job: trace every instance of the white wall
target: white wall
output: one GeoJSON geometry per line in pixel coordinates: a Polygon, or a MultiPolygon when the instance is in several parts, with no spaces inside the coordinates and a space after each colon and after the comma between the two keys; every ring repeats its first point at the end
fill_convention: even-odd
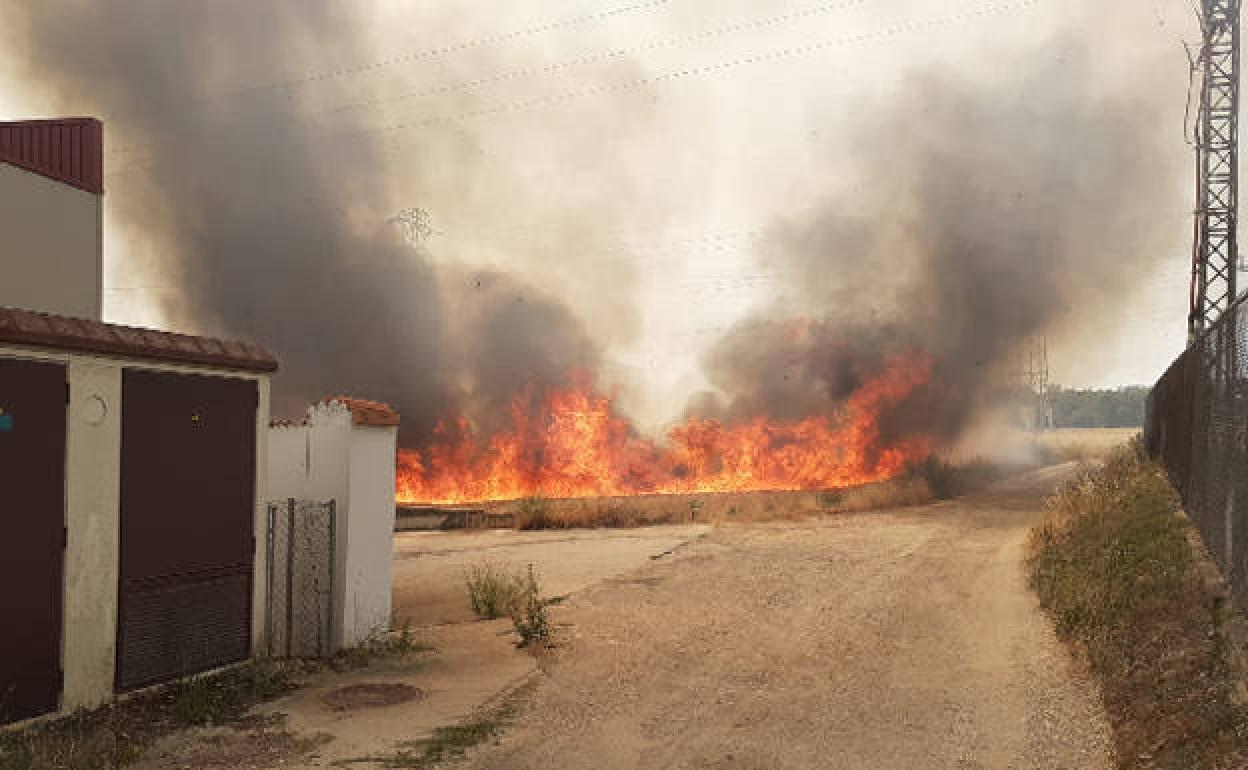
{"type": "MultiPolygon", "coordinates": [[[[113,697],[119,568],[122,369],[131,367],[190,374],[235,377],[256,381],[260,397],[256,418],[256,490],[254,514],[256,542],[263,544],[267,526],[265,501],[269,499],[267,470],[270,396],[269,377],[207,368],[44,351],[39,349],[0,345],[0,357],[53,361],[66,365],[71,390],[67,416],[66,505],[67,549],[65,555],[62,635],[62,668],[65,676],[61,710],[65,712],[102,703],[113,697]]],[[[264,548],[257,548],[253,578],[253,655],[262,650],[266,567],[264,548]]]]}
{"type": "Polygon", "coordinates": [[[306,426],[272,426],[268,433],[267,464],[269,479],[270,500],[309,499],[309,438],[306,426]]]}
{"type": "Polygon", "coordinates": [[[348,645],[357,644],[371,634],[388,631],[391,624],[391,590],[395,517],[396,429],[391,427],[356,427],[352,430],[350,450],[350,510],[347,524],[349,548],[346,561],[347,587],[346,624],[343,642],[348,645]]]}
{"type": "Polygon", "coordinates": [[[102,278],[102,197],[12,165],[0,162],[0,285],[0,305],[97,320],[101,318],[102,278]]]}
{"type": "Polygon", "coordinates": [[[310,499],[321,500],[337,499],[340,510],[347,508],[350,499],[349,453],[352,419],[348,410],[340,405],[315,405],[309,408],[307,416],[309,443],[308,455],[309,467],[306,497],[310,499]]]}
{"type": "Polygon", "coordinates": [[[270,428],[269,461],[271,477],[271,499],[335,500],[336,508],[334,582],[335,638],[338,648],[352,648],[375,633],[389,630],[390,625],[394,519],[395,464],[397,428],[354,426],[349,409],[334,402],[308,407],[306,424],[297,426],[278,425],[270,428]]]}

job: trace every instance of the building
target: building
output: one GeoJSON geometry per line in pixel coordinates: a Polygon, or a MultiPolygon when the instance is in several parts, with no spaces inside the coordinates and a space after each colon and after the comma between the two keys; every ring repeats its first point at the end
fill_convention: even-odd
{"type": "Polygon", "coordinates": [[[274,356],[256,345],[104,323],[101,318],[102,127],[93,118],[0,123],[0,485],[0,606],[8,632],[0,635],[0,724],[100,705],[116,695],[235,663],[270,651],[273,595],[291,599],[295,578],[309,578],[314,593],[330,585],[332,653],[389,629],[397,415],[383,404],[344,397],[313,405],[303,426],[270,430],[270,375],[278,368],[274,356]],[[311,575],[290,548],[275,554],[274,497],[323,503],[331,522],[323,570],[311,575]],[[270,461],[279,479],[270,489],[270,461]],[[283,451],[270,452],[271,436],[283,451]]]}
{"type": "Polygon", "coordinates": [[[101,123],[92,117],[0,123],[0,264],[0,305],[92,320],[101,320],[102,276],[103,149],[101,123]]]}
{"type": "Polygon", "coordinates": [[[247,659],[262,650],[266,564],[262,548],[266,494],[269,375],[277,368],[273,356],[254,345],[134,328],[0,307],[0,467],[4,495],[0,508],[0,601],[10,633],[0,635],[0,723],[101,704],[116,694],[247,659]]]}

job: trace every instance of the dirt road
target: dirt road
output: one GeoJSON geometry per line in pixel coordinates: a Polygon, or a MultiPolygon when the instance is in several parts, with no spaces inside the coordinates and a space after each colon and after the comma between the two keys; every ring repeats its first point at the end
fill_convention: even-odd
{"type": "Polygon", "coordinates": [[[649,567],[581,591],[554,611],[557,622],[570,624],[515,724],[495,744],[476,748],[462,764],[482,768],[881,768],[1080,768],[1109,768],[1109,731],[1094,688],[1073,669],[1026,585],[1020,558],[1025,535],[1053,478],[1042,477],[1001,487],[968,500],[905,511],[848,516],[816,522],[718,529],[649,567]]]}
{"type": "Polygon", "coordinates": [[[397,626],[409,622],[414,628],[474,621],[474,616],[465,597],[464,573],[471,565],[493,561],[519,568],[532,563],[541,575],[542,592],[547,596],[561,596],[580,591],[604,579],[633,571],[652,558],[708,531],[710,527],[693,525],[621,530],[520,532],[508,530],[481,532],[412,532],[396,534],[394,550],[393,617],[397,626]]]}

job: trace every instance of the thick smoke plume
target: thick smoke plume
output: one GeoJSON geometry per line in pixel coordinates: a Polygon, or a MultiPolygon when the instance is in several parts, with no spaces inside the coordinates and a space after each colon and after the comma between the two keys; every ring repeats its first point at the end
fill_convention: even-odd
{"type": "MultiPolygon", "coordinates": [[[[181,2],[150,0],[100,2],[0,0],[0,44],[22,67],[30,86],[64,114],[101,114],[116,152],[107,155],[110,221],[144,236],[129,255],[164,292],[163,315],[174,328],[256,339],[275,349],[282,362],[279,409],[290,412],[309,399],[341,391],[391,401],[404,413],[404,445],[423,446],[439,421],[466,414],[484,437],[508,425],[511,396],[565,381],[569,370],[600,371],[604,349],[635,332],[632,274],[624,261],[601,259],[594,222],[625,219],[642,186],[634,169],[603,179],[604,138],[644,131],[645,115],[591,111],[578,133],[553,135],[536,119],[511,132],[511,152],[540,147],[550,164],[515,173],[526,200],[483,189],[481,169],[500,167],[468,125],[454,121],[410,133],[381,130],[365,111],[334,108],[369,101],[318,56],[320,43],[333,38],[335,61],[354,65],[379,59],[357,19],[332,0],[181,2]],[[539,289],[502,267],[467,269],[461,232],[412,247],[387,220],[399,209],[431,201],[435,230],[445,221],[480,225],[483,211],[538,210],[553,188],[541,169],[578,169],[560,181],[561,202],[540,210],[541,245],[517,263],[560,266],[539,289]],[[309,74],[301,85],[267,86],[309,74]]],[[[772,306],[727,333],[704,361],[714,391],[691,400],[687,413],[737,423],[760,415],[787,421],[831,414],[898,355],[929,355],[936,368],[932,383],[880,418],[885,443],[917,434],[951,442],[999,388],[1029,336],[1074,326],[1118,301],[1169,238],[1157,213],[1184,205],[1169,182],[1183,178],[1174,127],[1157,111],[1148,72],[1105,78],[1076,39],[1049,41],[1031,53],[984,54],[985,70],[973,81],[935,67],[904,79],[895,90],[869,93],[813,120],[822,133],[849,137],[850,154],[831,148],[807,173],[827,176],[821,192],[770,228],[759,257],[782,286],[772,306]]],[[[457,14],[422,10],[422,22],[440,45],[459,34],[457,14]]],[[[466,90],[443,114],[473,110],[474,93],[466,90]]],[[[639,133],[638,147],[661,151],[671,140],[639,133]]]]}
{"type": "Polygon", "coordinates": [[[1178,130],[1141,96],[1149,75],[1124,92],[1121,82],[1102,84],[1078,43],[1014,59],[1006,73],[974,83],[924,72],[904,79],[899,89],[853,104],[851,164],[840,163],[824,197],[796,211],[772,230],[762,256],[765,268],[780,274],[782,290],[766,312],[730,331],[709,354],[705,370],[720,393],[695,400],[690,411],[736,417],[761,413],[793,416],[815,413],[844,398],[890,354],[927,350],[937,364],[933,384],[891,419],[893,431],[922,431],[952,442],[978,410],[1009,386],[1025,347],[1043,334],[1081,325],[1088,343],[1099,333],[1172,237],[1170,222],[1156,214],[1184,205],[1171,181],[1183,175],[1176,163],[1178,130]]]}
{"type": "MultiPolygon", "coordinates": [[[[362,38],[354,40],[360,22],[332,0],[286,0],[285,2],[74,2],[73,0],[0,3],[0,40],[33,89],[63,114],[92,114],[104,117],[111,148],[105,155],[110,223],[143,235],[131,259],[145,258],[139,281],[157,288],[166,324],[191,332],[252,338],[274,349],[283,367],[275,384],[278,410],[295,411],[306,400],[344,392],[393,402],[403,413],[405,440],[418,442],[441,416],[498,411],[507,394],[529,383],[555,382],[572,366],[594,369],[599,349],[572,312],[549,293],[490,269],[480,272],[435,267],[426,250],[411,248],[387,220],[410,201],[410,189],[433,197],[441,213],[453,215],[453,202],[473,196],[473,172],[481,162],[472,136],[457,128],[420,135],[427,151],[410,146],[412,139],[379,132],[354,112],[309,108],[300,87],[265,85],[284,78],[333,68],[316,56],[318,41],[333,40],[333,55],[353,65],[378,58],[362,38]],[[408,139],[401,156],[387,150],[397,140],[408,139]]],[[[317,106],[333,106],[359,100],[351,78],[314,82],[317,106]]],[[[456,35],[457,23],[426,14],[425,24],[456,35]]],[[[627,276],[597,268],[603,279],[627,287],[627,276]]],[[[575,212],[555,212],[547,219],[566,223],[575,212]]],[[[593,255],[586,237],[570,241],[593,255]]]]}

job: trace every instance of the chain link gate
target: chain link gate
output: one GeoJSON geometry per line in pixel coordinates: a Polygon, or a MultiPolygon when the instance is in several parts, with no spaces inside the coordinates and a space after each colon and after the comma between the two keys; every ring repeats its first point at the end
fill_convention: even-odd
{"type": "Polygon", "coordinates": [[[324,502],[290,499],[285,501],[269,503],[267,537],[268,586],[266,608],[266,634],[268,655],[272,657],[303,658],[332,657],[337,651],[334,629],[334,556],[336,548],[336,504],[334,500],[324,502]]]}

